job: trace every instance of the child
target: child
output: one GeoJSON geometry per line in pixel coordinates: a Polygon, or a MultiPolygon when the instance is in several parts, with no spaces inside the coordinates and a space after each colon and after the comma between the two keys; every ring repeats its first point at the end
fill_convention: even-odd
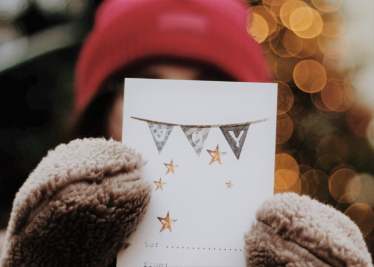
{"type": "MultiPolygon", "coordinates": [[[[139,170],[143,164],[141,157],[128,147],[114,140],[121,140],[123,78],[128,77],[263,82],[268,81],[264,60],[259,45],[246,33],[248,5],[238,0],[106,0],[98,10],[95,25],[83,46],[77,65],[76,78],[76,107],[79,115],[73,133],[74,137],[104,137],[109,138],[78,139],[49,152],[29,177],[18,193],[15,199],[2,255],[1,266],[108,266],[121,248],[128,246],[126,241],[146,211],[151,192],[150,185],[140,177],[139,170]]],[[[370,256],[358,228],[344,215],[305,196],[301,197],[294,194],[278,195],[264,203],[257,215],[258,222],[245,236],[247,266],[370,266],[370,256]]]]}

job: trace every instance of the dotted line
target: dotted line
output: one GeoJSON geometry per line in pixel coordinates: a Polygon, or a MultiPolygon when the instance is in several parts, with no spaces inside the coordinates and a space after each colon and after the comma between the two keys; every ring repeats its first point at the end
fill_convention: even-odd
{"type": "Polygon", "coordinates": [[[197,249],[198,250],[203,250],[216,251],[214,250],[221,251],[243,251],[243,249],[229,249],[223,248],[225,249],[217,248],[209,248],[201,247],[203,248],[197,247],[182,247],[176,246],[178,247],[172,246],[166,246],[167,249],[171,248],[172,249],[185,249],[189,250],[189,249],[193,250],[197,249]]]}

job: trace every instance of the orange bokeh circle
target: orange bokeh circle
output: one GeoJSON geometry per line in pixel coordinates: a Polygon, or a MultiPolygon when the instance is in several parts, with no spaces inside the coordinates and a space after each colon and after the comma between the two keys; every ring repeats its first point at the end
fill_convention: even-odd
{"type": "Polygon", "coordinates": [[[297,86],[303,91],[309,93],[315,93],[322,90],[326,84],[327,80],[326,72],[323,66],[318,62],[314,60],[308,60],[304,60],[298,63],[295,67],[293,75],[294,76],[294,80],[297,86]]]}
{"type": "Polygon", "coordinates": [[[360,194],[361,186],[361,182],[359,177],[356,172],[350,169],[341,169],[332,174],[329,181],[329,189],[332,196],[335,200],[339,201],[340,198],[344,195],[348,193],[352,194],[353,195],[358,194],[356,195],[360,194]]]}
{"type": "Polygon", "coordinates": [[[300,7],[293,11],[292,15],[290,17],[290,24],[291,28],[295,33],[297,35],[301,37],[306,39],[313,38],[317,36],[322,32],[323,28],[323,21],[321,16],[315,9],[308,7],[300,7]]]}
{"type": "Polygon", "coordinates": [[[361,231],[364,237],[366,236],[373,230],[374,226],[374,213],[371,207],[368,205],[364,203],[357,203],[352,205],[345,211],[345,215],[346,215],[353,221],[357,224],[361,231]]]}
{"type": "Polygon", "coordinates": [[[261,42],[265,41],[269,34],[269,27],[267,22],[261,15],[254,13],[252,16],[252,20],[250,24],[249,22],[247,29],[248,33],[252,35],[252,37],[259,43],[263,43],[261,42]]]}

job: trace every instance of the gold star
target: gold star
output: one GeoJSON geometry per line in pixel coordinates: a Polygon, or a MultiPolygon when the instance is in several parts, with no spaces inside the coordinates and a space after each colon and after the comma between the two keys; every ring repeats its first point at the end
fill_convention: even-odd
{"type": "Polygon", "coordinates": [[[227,188],[225,189],[231,188],[232,190],[232,185],[234,185],[233,182],[232,184],[230,180],[229,183],[225,183],[227,184],[227,188]]]}
{"type": "Polygon", "coordinates": [[[174,168],[177,167],[178,167],[178,165],[174,165],[173,162],[173,161],[172,159],[170,164],[168,164],[164,163],[164,164],[167,168],[167,170],[166,174],[169,174],[167,173],[172,172],[174,175],[174,168]]]}
{"type": "Polygon", "coordinates": [[[221,164],[220,156],[226,154],[226,152],[221,152],[219,151],[219,147],[217,143],[217,146],[215,150],[213,151],[211,150],[207,150],[208,152],[212,157],[212,159],[209,165],[216,161],[220,163],[221,164]]]}
{"type": "Polygon", "coordinates": [[[171,228],[171,224],[177,221],[178,220],[173,220],[169,218],[169,212],[168,212],[166,217],[165,218],[157,217],[162,224],[162,227],[160,231],[161,232],[167,228],[168,229],[171,231],[172,231],[171,228]]]}
{"type": "Polygon", "coordinates": [[[167,183],[162,183],[161,177],[160,180],[158,182],[156,181],[153,182],[156,184],[157,188],[156,187],[155,191],[159,189],[163,190],[163,189],[162,185],[167,183]]]}

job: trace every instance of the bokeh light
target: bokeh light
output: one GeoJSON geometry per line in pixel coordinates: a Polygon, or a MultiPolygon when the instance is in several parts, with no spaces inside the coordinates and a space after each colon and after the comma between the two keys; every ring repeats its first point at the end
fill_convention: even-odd
{"type": "Polygon", "coordinates": [[[291,0],[293,1],[289,1],[283,4],[280,11],[280,18],[284,26],[285,26],[290,29],[291,29],[290,18],[293,12],[298,8],[305,7],[310,7],[305,2],[298,0],[291,0]]]}
{"type": "Polygon", "coordinates": [[[337,171],[330,177],[329,184],[330,193],[335,200],[340,201],[352,202],[360,193],[361,189],[361,182],[359,177],[356,172],[350,169],[341,169],[337,171]],[[342,199],[341,198],[344,194],[349,194],[350,196],[346,198],[342,199]]]}
{"type": "Polygon", "coordinates": [[[354,92],[353,87],[349,84],[335,84],[329,81],[328,81],[325,86],[321,92],[321,98],[323,102],[328,109],[332,111],[336,111],[340,112],[345,111],[352,105],[354,98],[354,92]]]}
{"type": "Polygon", "coordinates": [[[364,203],[357,203],[352,205],[345,211],[345,215],[349,217],[357,224],[361,231],[364,237],[368,235],[373,229],[374,225],[374,213],[370,206],[364,203]]]}
{"type": "Polygon", "coordinates": [[[285,153],[279,153],[281,154],[276,154],[275,159],[275,170],[286,169],[290,170],[294,172],[298,175],[299,173],[299,169],[298,165],[296,161],[292,156],[285,153]]]}
{"type": "Polygon", "coordinates": [[[316,10],[309,7],[300,7],[295,10],[292,14],[290,18],[290,25],[295,34],[303,38],[313,38],[317,36],[322,32],[323,28],[323,21],[321,16],[316,10]]]}
{"type": "Polygon", "coordinates": [[[323,66],[318,62],[314,60],[303,60],[296,65],[294,69],[294,80],[296,84],[299,88],[305,92],[310,93],[314,93],[322,90],[326,84],[327,80],[326,72],[323,66]]]}
{"type": "Polygon", "coordinates": [[[252,22],[248,28],[248,31],[258,43],[261,43],[268,37],[269,33],[269,27],[267,22],[261,15],[254,13],[252,22]]]}
{"type": "Polygon", "coordinates": [[[373,215],[374,201],[374,165],[370,163],[374,157],[374,118],[371,111],[356,102],[361,95],[352,84],[358,87],[357,77],[366,61],[357,60],[358,51],[352,51],[355,47],[350,32],[350,21],[343,8],[343,0],[247,0],[255,6],[250,10],[266,20],[269,28],[268,35],[265,39],[266,32],[257,34],[266,54],[269,75],[274,82],[278,83],[278,94],[275,181],[274,192],[295,192],[299,194],[306,194],[322,202],[330,204],[348,215],[357,223],[374,247],[373,215]]]}

